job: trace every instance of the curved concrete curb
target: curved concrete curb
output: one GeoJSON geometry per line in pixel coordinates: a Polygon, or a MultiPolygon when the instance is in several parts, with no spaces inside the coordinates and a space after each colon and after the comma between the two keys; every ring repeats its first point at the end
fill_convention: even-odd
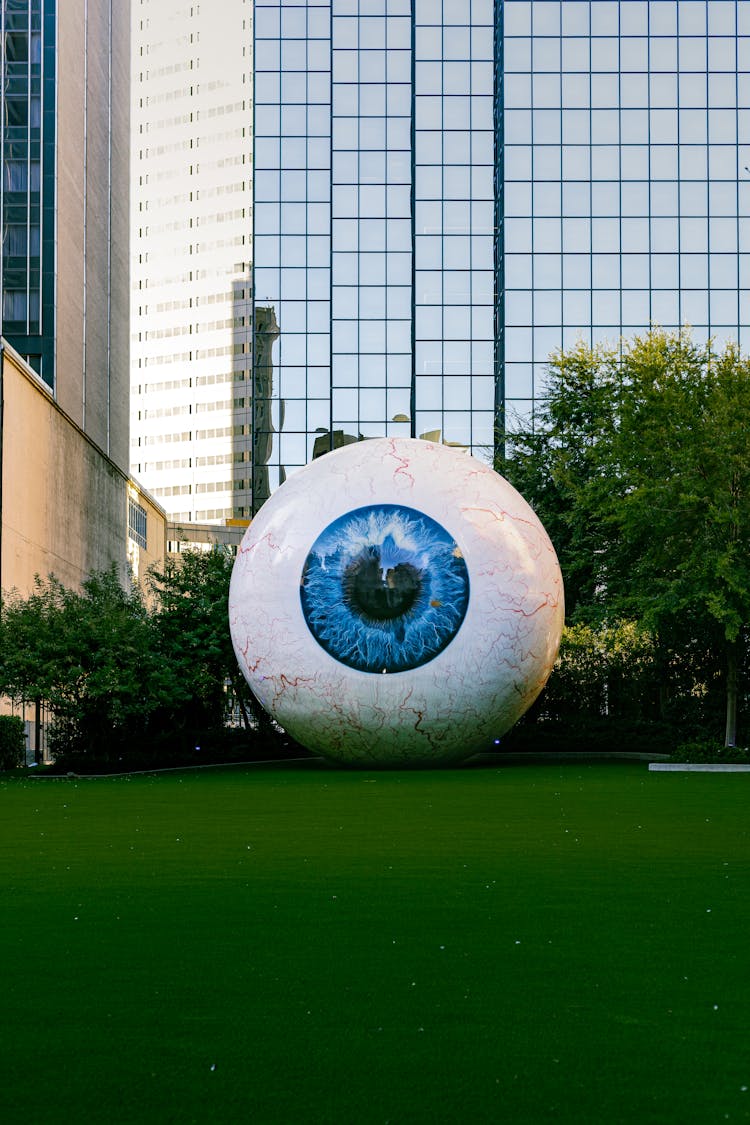
{"type": "Polygon", "coordinates": [[[648,771],[661,772],[750,772],[750,764],[732,763],[678,763],[650,762],[648,771]]]}
{"type": "Polygon", "coordinates": [[[57,781],[105,779],[152,775],[173,772],[184,772],[202,770],[268,765],[283,765],[289,763],[312,762],[322,762],[323,758],[313,757],[302,758],[280,758],[274,759],[219,763],[192,764],[172,767],[156,767],[149,769],[100,774],[79,774],[71,771],[65,774],[28,774],[38,780],[57,781]]]}
{"type": "Polygon", "coordinates": [[[506,752],[498,751],[478,754],[466,760],[466,765],[480,760],[484,764],[494,764],[555,763],[572,763],[572,764],[619,761],[645,761],[649,762],[668,761],[669,755],[662,755],[653,753],[628,751],[529,751],[506,752]]]}

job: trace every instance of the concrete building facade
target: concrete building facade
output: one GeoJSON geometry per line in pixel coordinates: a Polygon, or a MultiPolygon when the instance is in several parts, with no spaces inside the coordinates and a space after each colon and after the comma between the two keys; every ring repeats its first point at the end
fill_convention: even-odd
{"type": "Polygon", "coordinates": [[[28,592],[36,574],[45,577],[52,572],[66,586],[76,589],[89,574],[117,562],[123,582],[132,575],[143,580],[150,565],[164,561],[166,546],[166,514],[90,436],[65,412],[46,383],[5,341],[0,339],[0,388],[2,404],[0,428],[0,589],[28,592]]]}
{"type": "Polygon", "coordinates": [[[2,369],[0,589],[30,590],[35,576],[53,572],[66,585],[77,586],[90,572],[116,564],[124,582],[132,569],[141,578],[149,562],[164,559],[165,515],[129,476],[129,152],[130,16],[128,0],[115,4],[107,0],[0,0],[2,128],[0,134],[2,245],[2,369]]]}
{"type": "MultiPolygon", "coordinates": [[[[163,509],[128,476],[59,405],[44,379],[0,336],[0,591],[30,593],[36,576],[45,577],[52,573],[67,587],[75,590],[88,575],[116,564],[123,584],[135,578],[147,594],[148,567],[163,564],[166,552],[166,518],[163,509]]],[[[41,761],[46,751],[46,716],[42,706],[20,700],[10,701],[0,698],[0,714],[10,711],[24,718],[27,740],[27,761],[41,761]]]]}
{"type": "Polygon", "coordinates": [[[15,349],[38,371],[68,415],[122,468],[128,468],[128,327],[129,63],[130,53],[129,4],[97,0],[1,0],[3,77],[2,178],[1,198],[3,233],[2,290],[2,332],[15,349]]]}

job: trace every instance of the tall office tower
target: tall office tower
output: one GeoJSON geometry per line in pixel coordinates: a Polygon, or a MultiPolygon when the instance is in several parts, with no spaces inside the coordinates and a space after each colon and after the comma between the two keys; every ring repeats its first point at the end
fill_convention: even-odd
{"type": "Polygon", "coordinates": [[[284,474],[320,450],[364,434],[426,433],[484,452],[492,447],[494,423],[530,417],[543,390],[550,352],[577,341],[617,343],[654,323],[670,329],[690,323],[696,336],[750,343],[750,7],[748,0],[595,0],[256,0],[255,289],[261,343],[255,383],[256,507],[284,474]],[[263,332],[269,322],[279,337],[275,346],[263,332]]]}
{"type": "Polygon", "coordinates": [[[628,338],[653,323],[671,329],[690,324],[696,339],[738,340],[743,349],[750,347],[750,16],[747,0],[680,0],[676,2],[504,2],[504,209],[506,394],[509,412],[527,416],[544,390],[545,363],[550,350],[581,338],[590,343],[628,338]]]}
{"type": "Polygon", "coordinates": [[[2,117],[0,207],[2,214],[2,334],[53,389],[56,401],[85,432],[123,468],[128,465],[128,322],[129,2],[114,4],[107,0],[0,0],[2,43],[2,117]]]}
{"type": "Polygon", "coordinates": [[[181,0],[133,0],[133,103],[131,413],[131,469],[158,499],[174,521],[208,523],[247,516],[250,506],[250,402],[252,174],[251,160],[252,90],[252,6],[249,0],[224,0],[219,4],[181,0]]]}
{"type": "Polygon", "coordinates": [[[257,350],[262,360],[255,377],[255,505],[290,471],[323,450],[361,436],[422,434],[482,451],[491,449],[502,387],[501,129],[499,24],[494,0],[310,0],[302,3],[255,0],[255,298],[260,339],[265,323],[274,323],[278,344],[257,350]]]}

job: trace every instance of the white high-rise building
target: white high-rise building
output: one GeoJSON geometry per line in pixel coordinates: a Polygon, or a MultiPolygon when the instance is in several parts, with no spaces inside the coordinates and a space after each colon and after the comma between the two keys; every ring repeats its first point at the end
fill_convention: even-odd
{"type": "Polygon", "coordinates": [[[131,470],[178,523],[223,523],[250,515],[251,257],[252,210],[252,0],[221,0],[220,4],[182,0],[133,0],[132,153],[131,470]]]}

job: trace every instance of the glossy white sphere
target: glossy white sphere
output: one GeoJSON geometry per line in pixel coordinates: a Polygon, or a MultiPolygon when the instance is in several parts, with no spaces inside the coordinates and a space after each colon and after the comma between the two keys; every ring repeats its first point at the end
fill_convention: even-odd
{"type": "Polygon", "coordinates": [[[422,440],[380,438],[353,444],[325,455],[293,475],[271,496],[246,532],[233,569],[229,602],[231,634],[239,664],[254,694],[279,724],[301,744],[337,762],[364,765],[428,765],[458,761],[489,747],[518,720],[544,686],[556,657],[563,621],[563,584],[557,558],[544,528],[525,500],[504,478],[465,452],[422,440]]]}

